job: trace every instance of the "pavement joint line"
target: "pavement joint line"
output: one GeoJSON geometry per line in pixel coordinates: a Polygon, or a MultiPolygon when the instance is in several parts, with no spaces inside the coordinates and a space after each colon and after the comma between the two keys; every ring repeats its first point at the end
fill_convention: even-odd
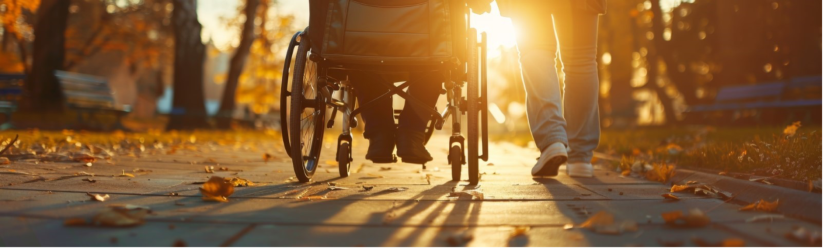
{"type": "Polygon", "coordinates": [[[253,223],[243,229],[236,234],[231,237],[219,246],[221,247],[228,247],[230,246],[249,232],[255,228],[257,224],[253,223]]]}
{"type": "Polygon", "coordinates": [[[595,194],[599,196],[601,196],[608,199],[613,199],[606,196],[600,194],[593,190],[583,186],[580,184],[574,184],[574,185],[583,189],[589,191],[593,194],[595,194]]]}
{"type": "MultiPolygon", "coordinates": [[[[561,228],[570,223],[558,224],[529,224],[523,223],[501,224],[446,224],[436,225],[414,224],[363,224],[341,223],[312,223],[290,222],[263,222],[259,221],[253,222],[218,220],[192,219],[191,217],[182,219],[162,218],[146,218],[145,221],[155,223],[186,223],[209,224],[246,224],[258,226],[263,225],[286,226],[309,226],[332,227],[404,227],[427,228],[456,228],[479,227],[504,227],[527,226],[534,228],[561,228]]],[[[62,220],[67,217],[59,217],[39,215],[0,213],[0,217],[16,217],[55,220],[62,220]]],[[[683,230],[688,231],[691,229],[672,227],[664,223],[658,222],[650,223],[638,223],[637,225],[641,227],[661,227],[670,228],[674,230],[683,230]]],[[[745,224],[750,222],[742,220],[731,220],[729,221],[713,221],[710,225],[715,227],[719,225],[730,224],[745,224]]],[[[718,228],[735,233],[739,233],[734,229],[725,226],[718,228]]],[[[205,218],[205,216],[194,216],[197,218],[205,218]]],[[[773,221],[776,222],[793,222],[791,221],[773,221]]]]}

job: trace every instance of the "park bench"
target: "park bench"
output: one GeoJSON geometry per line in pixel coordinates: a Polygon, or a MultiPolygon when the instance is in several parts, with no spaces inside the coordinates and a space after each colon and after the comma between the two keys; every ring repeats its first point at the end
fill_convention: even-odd
{"type": "Polygon", "coordinates": [[[752,85],[722,87],[717,94],[713,104],[691,106],[686,113],[704,122],[708,119],[714,119],[716,123],[734,122],[732,123],[755,122],[759,124],[780,124],[805,119],[816,122],[821,122],[820,113],[822,103],[821,92],[822,80],[821,76],[795,78],[785,81],[771,82],[752,85]]]}
{"type": "Polygon", "coordinates": [[[59,70],[54,72],[59,81],[67,107],[76,112],[77,123],[75,128],[86,129],[124,129],[121,123],[121,118],[131,110],[125,106],[117,106],[112,92],[107,81],[102,78],[89,75],[68,72],[59,70]],[[100,117],[102,116],[97,114],[113,114],[115,118],[114,122],[107,122],[100,117]]]}
{"type": "Polygon", "coordinates": [[[0,74],[0,113],[4,114],[4,118],[2,124],[0,124],[0,130],[4,130],[12,128],[11,117],[12,113],[17,110],[19,100],[22,95],[22,85],[25,78],[25,74],[0,74]]]}

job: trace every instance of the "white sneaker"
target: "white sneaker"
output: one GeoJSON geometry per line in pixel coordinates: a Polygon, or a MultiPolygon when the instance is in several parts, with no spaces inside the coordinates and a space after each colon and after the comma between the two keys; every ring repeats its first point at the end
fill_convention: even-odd
{"type": "Polygon", "coordinates": [[[558,175],[558,170],[559,166],[567,161],[567,149],[565,145],[560,142],[556,142],[543,151],[536,164],[532,169],[532,175],[537,176],[554,176],[558,175]]]}
{"type": "Polygon", "coordinates": [[[574,163],[568,163],[567,166],[567,174],[572,177],[593,177],[593,167],[591,163],[581,162],[576,162],[574,163]]]}

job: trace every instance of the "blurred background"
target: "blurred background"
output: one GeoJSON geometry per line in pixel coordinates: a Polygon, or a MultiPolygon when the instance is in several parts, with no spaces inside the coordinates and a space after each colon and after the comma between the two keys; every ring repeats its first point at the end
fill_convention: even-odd
{"type": "MultiPolygon", "coordinates": [[[[304,0],[64,0],[0,0],[0,89],[4,128],[162,129],[227,128],[242,126],[277,128],[279,90],[285,50],[289,37],[308,24],[308,3],[304,0]],[[173,58],[176,53],[191,59],[176,63],[173,58]]],[[[703,125],[726,126],[783,126],[796,122],[821,124],[822,27],[821,22],[822,1],[794,0],[609,0],[607,14],[601,17],[599,34],[600,102],[603,129],[616,129],[659,126],[703,125]]],[[[525,116],[524,97],[512,25],[508,19],[500,16],[494,3],[492,13],[473,16],[473,26],[489,33],[489,67],[491,132],[505,134],[528,132],[525,116]]]]}
{"type": "MultiPolygon", "coordinates": [[[[29,134],[39,134],[38,130],[62,130],[63,135],[75,133],[71,130],[102,131],[93,136],[118,138],[125,130],[139,137],[164,134],[178,139],[177,130],[195,130],[215,136],[231,137],[253,129],[252,136],[272,142],[280,136],[279,99],[285,52],[290,37],[308,25],[309,9],[307,0],[0,0],[0,127],[3,144],[16,143],[11,138],[27,129],[29,134]]],[[[602,160],[623,174],[636,172],[641,166],[674,164],[727,174],[737,173],[797,180],[809,190],[821,185],[822,163],[822,0],[607,0],[607,14],[601,16],[597,56],[600,78],[600,108],[602,135],[594,161],[602,160]]],[[[534,148],[528,126],[517,49],[514,39],[516,30],[508,18],[502,18],[495,3],[490,14],[472,15],[472,25],[489,36],[490,139],[534,148]]],[[[327,132],[325,149],[331,150],[338,132],[327,132]]],[[[396,98],[395,109],[403,107],[403,100],[396,98]]],[[[445,106],[443,96],[438,108],[445,106]]]]}

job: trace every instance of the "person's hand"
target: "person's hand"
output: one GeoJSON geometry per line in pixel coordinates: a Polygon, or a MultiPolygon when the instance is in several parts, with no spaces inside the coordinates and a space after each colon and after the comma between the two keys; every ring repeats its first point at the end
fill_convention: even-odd
{"type": "Polygon", "coordinates": [[[473,13],[477,14],[481,14],[486,13],[491,11],[491,7],[490,7],[493,0],[467,0],[467,3],[473,13]]]}

